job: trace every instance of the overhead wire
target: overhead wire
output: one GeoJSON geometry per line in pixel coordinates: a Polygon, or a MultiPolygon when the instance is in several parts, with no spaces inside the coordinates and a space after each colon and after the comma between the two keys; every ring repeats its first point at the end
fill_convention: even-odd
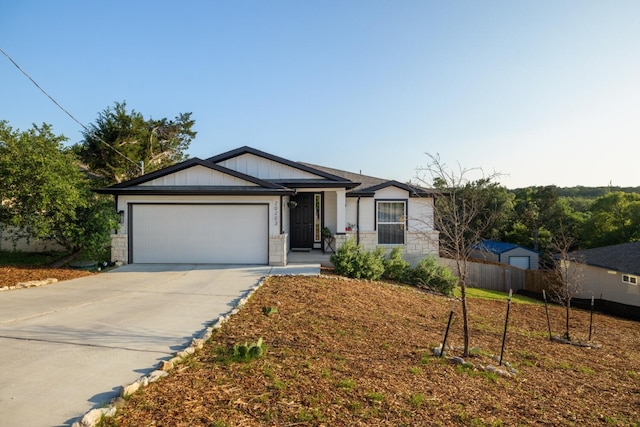
{"type": "Polygon", "coordinates": [[[50,95],[7,53],[0,47],[0,52],[26,77],[46,96],[60,109],[74,121],[82,127],[89,134],[93,133],[94,137],[109,148],[122,157],[135,165],[144,173],[144,166],[142,166],[128,157],[124,154],[108,143],[88,127],[81,122],[59,103],[50,95]]]}

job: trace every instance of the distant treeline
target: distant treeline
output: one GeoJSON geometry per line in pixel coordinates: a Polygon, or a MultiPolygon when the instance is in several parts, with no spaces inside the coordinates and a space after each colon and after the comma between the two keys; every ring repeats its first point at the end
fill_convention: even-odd
{"type": "MultiPolygon", "coordinates": [[[[599,187],[589,187],[583,186],[567,187],[547,186],[554,189],[556,194],[560,197],[574,197],[597,198],[611,192],[636,193],[640,194],[640,186],[634,187],[603,186],[599,187]]],[[[522,188],[520,188],[509,191],[516,192],[522,188]]],[[[527,188],[534,188],[532,187],[524,187],[527,188]]]]}

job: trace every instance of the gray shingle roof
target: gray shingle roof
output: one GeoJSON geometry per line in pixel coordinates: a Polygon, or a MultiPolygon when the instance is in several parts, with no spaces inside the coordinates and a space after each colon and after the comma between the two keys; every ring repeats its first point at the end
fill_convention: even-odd
{"type": "Polygon", "coordinates": [[[365,194],[373,193],[387,185],[393,185],[400,186],[416,194],[425,195],[430,195],[431,191],[427,189],[413,185],[401,183],[396,181],[374,177],[370,176],[346,171],[308,163],[300,162],[299,163],[305,166],[320,170],[325,172],[360,184],[349,191],[352,195],[360,193],[365,194]]]}
{"type": "Polygon", "coordinates": [[[627,243],[597,248],[571,252],[570,256],[583,260],[586,264],[594,266],[636,275],[640,275],[640,242],[627,243]]]}

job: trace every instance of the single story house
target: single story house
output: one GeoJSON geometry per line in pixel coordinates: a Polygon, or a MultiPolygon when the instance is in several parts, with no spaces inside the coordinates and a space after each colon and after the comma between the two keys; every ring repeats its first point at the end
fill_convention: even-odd
{"type": "Polygon", "coordinates": [[[640,242],[632,242],[572,252],[568,254],[570,259],[582,264],[582,281],[576,298],[587,299],[595,298],[631,306],[640,307],[640,242]]]}
{"type": "Polygon", "coordinates": [[[472,256],[476,258],[506,264],[523,269],[537,270],[539,265],[539,253],[533,250],[516,244],[496,241],[492,240],[483,240],[475,245],[472,252],[472,256]]]}
{"type": "Polygon", "coordinates": [[[353,238],[367,250],[380,246],[387,248],[401,247],[408,258],[438,255],[438,233],[434,228],[434,198],[429,190],[391,180],[385,180],[290,160],[249,147],[242,147],[205,159],[193,158],[151,173],[95,191],[99,193],[114,195],[116,207],[121,216],[120,226],[112,236],[112,260],[127,263],[202,263],[287,265],[287,254],[293,250],[336,249],[348,238],[353,238]],[[324,238],[326,229],[330,230],[330,237],[324,238]]]}

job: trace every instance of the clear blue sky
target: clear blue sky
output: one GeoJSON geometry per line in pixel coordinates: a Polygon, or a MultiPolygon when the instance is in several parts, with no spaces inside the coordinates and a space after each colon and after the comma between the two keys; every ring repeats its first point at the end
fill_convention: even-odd
{"type": "MultiPolygon", "coordinates": [[[[245,144],[284,157],[401,181],[413,179],[416,168],[427,164],[426,153],[439,154],[446,164],[502,172],[500,182],[510,188],[533,185],[640,186],[640,1],[541,0],[429,1],[378,0],[204,1],[0,0],[0,47],[82,123],[92,123],[100,111],[120,100],[146,117],[173,117],[182,112],[192,112],[198,134],[188,155],[204,158],[245,144]]],[[[21,130],[46,121],[73,143],[80,141],[82,129],[33,86],[4,56],[0,55],[0,117],[21,130]]]]}

